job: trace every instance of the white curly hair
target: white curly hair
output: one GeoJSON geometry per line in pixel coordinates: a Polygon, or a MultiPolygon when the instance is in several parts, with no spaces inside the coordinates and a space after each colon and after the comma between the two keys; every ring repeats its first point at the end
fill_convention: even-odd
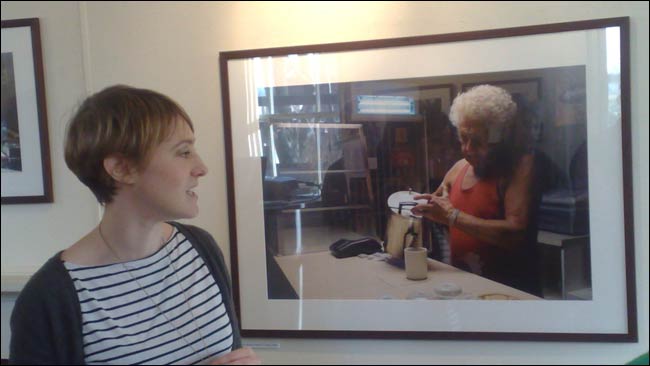
{"type": "Polygon", "coordinates": [[[505,127],[513,121],[517,111],[517,107],[510,94],[505,89],[490,85],[480,85],[472,88],[468,91],[460,94],[455,98],[452,104],[449,117],[454,126],[458,127],[462,120],[470,120],[485,123],[487,128],[491,128],[495,127],[501,129],[505,127]]]}

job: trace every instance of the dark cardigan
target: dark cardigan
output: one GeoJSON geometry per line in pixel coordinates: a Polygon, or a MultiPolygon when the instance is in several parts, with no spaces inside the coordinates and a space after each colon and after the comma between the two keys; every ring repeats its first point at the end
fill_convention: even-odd
{"type": "MultiPolygon", "coordinates": [[[[77,295],[73,282],[60,258],[61,251],[45,263],[30,279],[17,298],[11,318],[10,364],[85,364],[82,334],[82,317],[77,295]]],[[[230,281],[222,254],[211,234],[197,227],[170,222],[188,239],[207,265],[221,291],[228,315],[232,324],[233,336],[233,350],[242,347],[238,323],[234,309],[230,281]]]]}

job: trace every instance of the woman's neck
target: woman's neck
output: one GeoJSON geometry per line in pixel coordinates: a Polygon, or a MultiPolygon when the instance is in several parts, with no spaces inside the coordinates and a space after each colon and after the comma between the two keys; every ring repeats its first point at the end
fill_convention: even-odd
{"type": "Polygon", "coordinates": [[[172,230],[171,226],[162,221],[145,218],[121,209],[110,204],[106,208],[98,229],[101,238],[103,242],[115,257],[116,261],[129,261],[144,258],[153,254],[159,250],[169,238],[172,230]]]}

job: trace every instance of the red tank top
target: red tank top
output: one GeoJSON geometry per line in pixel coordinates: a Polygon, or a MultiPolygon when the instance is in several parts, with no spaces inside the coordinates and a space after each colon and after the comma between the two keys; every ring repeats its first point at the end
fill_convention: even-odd
{"type": "MultiPolygon", "coordinates": [[[[450,200],[453,206],[463,212],[482,219],[503,219],[500,201],[497,189],[497,179],[478,180],[475,185],[467,189],[462,189],[462,183],[470,165],[468,162],[461,170],[451,187],[450,196],[450,200]]],[[[466,233],[454,227],[450,227],[450,240],[452,263],[455,265],[464,262],[467,254],[472,252],[477,254],[481,253],[485,254],[486,249],[494,246],[466,233]]],[[[483,255],[482,262],[488,259],[483,255]]]]}

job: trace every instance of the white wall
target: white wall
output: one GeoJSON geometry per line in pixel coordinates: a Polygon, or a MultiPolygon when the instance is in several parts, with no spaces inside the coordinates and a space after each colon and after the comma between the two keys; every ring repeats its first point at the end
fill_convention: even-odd
{"type": "MultiPolygon", "coordinates": [[[[63,159],[63,142],[66,122],[76,106],[85,96],[79,4],[75,2],[1,2],[2,20],[38,17],[40,22],[48,122],[54,202],[50,204],[1,205],[1,244],[2,256],[1,261],[3,280],[6,275],[34,273],[43,263],[57,251],[66,248],[95,226],[98,221],[98,207],[92,195],[67,168],[63,159]]],[[[9,328],[8,321],[16,295],[2,293],[1,349],[3,358],[8,357],[9,328]]]]}
{"type": "Polygon", "coordinates": [[[66,122],[76,106],[85,96],[84,74],[82,64],[82,50],[79,8],[77,2],[61,3],[39,2],[19,4],[2,2],[2,20],[19,18],[40,17],[41,36],[50,145],[54,196],[54,204],[23,204],[2,206],[2,251],[3,255],[1,261],[3,274],[7,272],[25,272],[32,273],[58,249],[64,249],[95,225],[98,215],[97,206],[92,195],[67,168],[63,159],[63,142],[66,122]]]}
{"type": "MultiPolygon", "coordinates": [[[[265,363],[539,363],[623,363],[648,350],[648,29],[648,2],[536,2],[530,3],[484,2],[480,3],[456,2],[276,3],[224,2],[210,3],[2,2],[2,20],[38,16],[41,22],[54,183],[55,204],[2,206],[2,273],[25,271],[17,263],[42,263],[54,252],[72,243],[97,222],[97,207],[92,196],[68,171],[62,159],[62,141],[65,122],[71,110],[87,90],[96,91],[111,84],[120,83],[155,89],[172,97],[185,107],[195,123],[198,149],[210,171],[199,187],[201,214],[191,222],[209,230],[219,242],[225,255],[229,255],[226,187],[218,53],[223,51],[399,37],[478,30],[587,19],[623,16],[631,16],[632,90],[632,124],[637,282],[640,342],[636,344],[366,340],[257,339],[248,341],[280,343],[280,350],[257,350],[265,363]]],[[[13,297],[2,295],[2,356],[7,357],[8,328],[6,321],[13,305],[13,297]]]]}

